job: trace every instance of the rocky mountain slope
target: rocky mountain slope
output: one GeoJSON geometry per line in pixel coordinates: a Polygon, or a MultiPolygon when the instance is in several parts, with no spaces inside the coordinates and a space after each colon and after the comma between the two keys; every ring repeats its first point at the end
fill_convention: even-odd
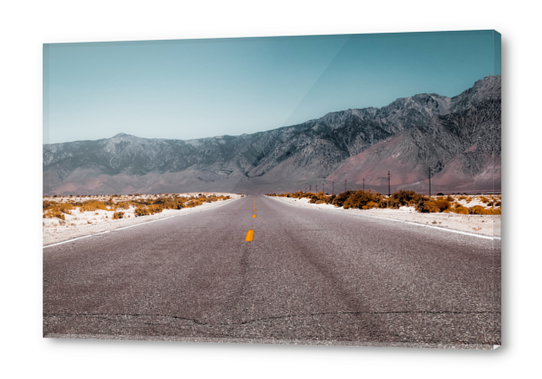
{"type": "Polygon", "coordinates": [[[433,170],[433,185],[443,191],[473,192],[494,190],[500,192],[500,76],[490,76],[476,82],[473,87],[452,98],[431,94],[421,94],[399,99],[382,108],[351,109],[329,113],[321,118],[294,125],[257,133],[190,140],[145,139],[121,133],[109,139],[43,145],[44,194],[158,193],[163,192],[213,191],[248,192],[297,190],[326,181],[348,181],[352,187],[360,186],[364,178],[367,187],[380,190],[387,185],[387,170],[391,171],[393,188],[425,189],[428,166],[433,170]]]}

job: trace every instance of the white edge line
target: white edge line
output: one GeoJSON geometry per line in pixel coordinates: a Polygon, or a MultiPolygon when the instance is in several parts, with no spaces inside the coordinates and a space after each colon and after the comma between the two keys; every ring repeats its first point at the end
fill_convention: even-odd
{"type": "MultiPolygon", "coordinates": [[[[148,221],[125,227],[119,228],[113,230],[96,233],[83,236],[68,240],[53,244],[45,246],[43,246],[44,250],[46,248],[55,246],[81,239],[107,233],[114,232],[121,230],[130,228],[143,225],[146,225],[153,222],[160,221],[176,217],[185,216],[191,213],[187,213],[166,217],[154,220],[148,221]]],[[[232,201],[211,208],[205,209],[206,210],[213,209],[223,206],[236,200],[241,199],[239,198],[235,199],[231,199],[232,201]]],[[[200,210],[197,212],[192,213],[198,213],[204,211],[204,210],[200,210]]]]}
{"type": "Polygon", "coordinates": [[[42,248],[46,248],[63,244],[69,242],[70,242],[84,238],[90,237],[94,235],[95,234],[90,234],[92,235],[88,235],[80,237],[75,238],[70,240],[64,241],[50,245],[45,246],[42,248]]]}
{"type": "MultiPolygon", "coordinates": [[[[443,231],[455,233],[472,236],[480,238],[488,239],[492,240],[496,239],[501,240],[501,237],[495,236],[494,237],[478,234],[466,232],[450,229],[429,225],[408,221],[394,219],[370,215],[358,214],[351,213],[350,215],[355,216],[360,216],[364,217],[382,219],[382,220],[399,222],[408,224],[436,229],[443,231]]],[[[265,196],[269,198],[274,198],[286,204],[293,205],[291,206],[298,206],[289,202],[282,201],[278,198],[271,196],[265,196]]],[[[335,209],[322,209],[328,211],[335,211],[335,209]]]]}

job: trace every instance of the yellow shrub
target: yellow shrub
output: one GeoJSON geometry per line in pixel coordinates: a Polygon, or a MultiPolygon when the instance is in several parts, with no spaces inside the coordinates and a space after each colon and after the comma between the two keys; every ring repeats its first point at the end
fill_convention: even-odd
{"type": "Polygon", "coordinates": [[[113,218],[114,220],[117,219],[122,219],[124,215],[124,212],[116,212],[113,214],[113,218]]]}
{"type": "Polygon", "coordinates": [[[440,212],[440,209],[434,201],[421,201],[416,207],[417,212],[426,213],[440,212]]]}
{"type": "Polygon", "coordinates": [[[75,208],[74,207],[73,204],[69,203],[62,203],[60,206],[60,211],[67,214],[70,214],[70,210],[75,208]]]}
{"type": "Polygon", "coordinates": [[[469,214],[469,210],[467,208],[460,205],[458,205],[452,210],[454,213],[461,214],[469,214]]]}
{"type": "Polygon", "coordinates": [[[369,209],[376,208],[378,207],[378,203],[371,201],[367,202],[363,207],[362,205],[362,209],[369,209]]]}
{"type": "Polygon", "coordinates": [[[479,214],[483,215],[484,214],[492,214],[491,210],[486,209],[483,207],[479,205],[469,208],[469,213],[472,214],[479,214]]]}
{"type": "Polygon", "coordinates": [[[81,213],[82,212],[89,211],[95,211],[99,209],[103,210],[107,210],[107,209],[106,205],[102,202],[97,200],[89,200],[82,203],[83,204],[80,208],[81,213]]]}
{"type": "Polygon", "coordinates": [[[451,203],[448,201],[441,198],[436,201],[435,204],[439,209],[441,213],[442,212],[451,209],[451,203]]]}

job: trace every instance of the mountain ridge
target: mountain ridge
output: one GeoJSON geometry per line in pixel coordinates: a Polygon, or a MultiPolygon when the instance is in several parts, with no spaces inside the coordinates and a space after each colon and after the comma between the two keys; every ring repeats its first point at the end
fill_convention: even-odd
{"type": "Polygon", "coordinates": [[[105,139],[46,144],[43,148],[44,194],[106,193],[211,191],[216,187],[233,192],[297,190],[312,182],[337,179],[348,176],[348,172],[338,171],[340,167],[349,167],[357,161],[354,169],[358,174],[350,179],[353,185],[377,168],[374,162],[370,168],[366,157],[353,158],[379,144],[399,138],[401,149],[397,150],[396,163],[415,160],[413,181],[401,184],[412,185],[423,180],[419,173],[423,165],[431,167],[437,176],[450,162],[461,154],[473,166],[479,165],[478,169],[469,171],[462,165],[465,176],[474,176],[487,165],[478,162],[487,161],[487,154],[500,157],[500,76],[489,76],[475,82],[472,87],[451,98],[435,94],[420,94],[398,99],[380,109],[372,107],[330,112],[319,118],[262,132],[233,136],[227,135],[188,140],[156,138],[143,138],[123,133],[105,139]],[[481,138],[478,157],[465,151],[481,138]]]}

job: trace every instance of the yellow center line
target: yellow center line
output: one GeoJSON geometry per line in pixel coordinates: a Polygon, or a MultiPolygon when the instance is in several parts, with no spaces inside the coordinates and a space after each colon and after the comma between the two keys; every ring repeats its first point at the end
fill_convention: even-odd
{"type": "Polygon", "coordinates": [[[256,214],[255,215],[254,213],[253,218],[256,218],[256,214]]]}
{"type": "Polygon", "coordinates": [[[254,230],[252,229],[253,230],[248,230],[246,236],[245,241],[253,241],[254,239],[254,230]]]}

